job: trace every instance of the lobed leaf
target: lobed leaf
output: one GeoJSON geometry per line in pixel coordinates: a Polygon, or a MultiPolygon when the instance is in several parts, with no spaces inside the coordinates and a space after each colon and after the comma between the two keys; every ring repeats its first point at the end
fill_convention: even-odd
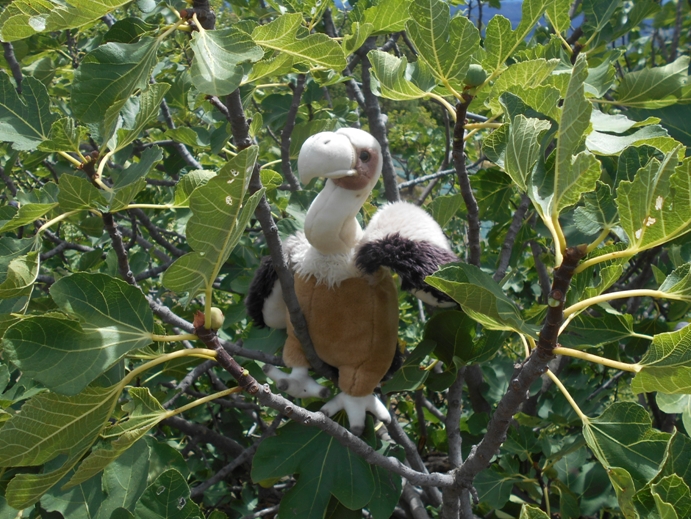
{"type": "Polygon", "coordinates": [[[678,331],[656,334],[650,347],[639,363],[643,368],[632,381],[632,390],[639,392],[658,391],[669,394],[686,393],[691,393],[691,330],[687,326],[678,331]]]}
{"type": "Polygon", "coordinates": [[[15,476],[9,483],[6,494],[10,505],[18,509],[27,508],[38,500],[40,496],[58,482],[79,460],[95,440],[112,412],[120,393],[119,387],[113,386],[107,388],[89,387],[76,396],[65,396],[52,393],[43,393],[34,397],[22,406],[21,412],[6,422],[0,432],[0,466],[7,467],[17,466],[24,467],[41,465],[61,455],[66,456],[62,464],[53,470],[42,474],[23,473],[15,476]]]}
{"type": "Polygon", "coordinates": [[[634,108],[661,108],[681,102],[691,102],[691,92],[686,88],[688,84],[688,70],[690,60],[689,56],[682,56],[673,62],[660,67],[648,68],[626,74],[617,88],[617,104],[634,108]]]}
{"type": "Polygon", "coordinates": [[[153,315],[140,289],[129,285],[125,282],[102,274],[77,273],[58,280],[51,288],[50,293],[60,309],[78,318],[79,322],[53,315],[35,316],[18,322],[7,330],[4,337],[5,349],[8,359],[20,368],[26,376],[39,381],[47,387],[62,394],[75,395],[131,350],[145,347],[150,343],[153,330],[153,315]]]}
{"type": "Polygon", "coordinates": [[[47,31],[57,31],[81,27],[95,21],[119,7],[125,4],[130,0],[70,0],[69,4],[61,3],[45,0],[14,0],[0,16],[0,39],[5,42],[9,42],[26,38],[36,33],[47,31]]]}
{"type": "Polygon", "coordinates": [[[479,49],[480,35],[471,21],[462,15],[458,15],[451,18],[449,6],[439,0],[424,0],[411,3],[409,7],[410,19],[406,24],[406,32],[418,51],[418,58],[426,62],[432,74],[445,86],[452,84],[453,88],[460,91],[472,57],[479,49]]]}
{"type": "Polygon", "coordinates": [[[200,509],[190,498],[190,489],[183,476],[176,469],[169,469],[161,474],[144,492],[135,507],[135,518],[140,519],[189,519],[201,517],[200,509]]]}
{"type": "Polygon", "coordinates": [[[261,59],[264,54],[263,50],[255,44],[250,35],[238,29],[232,27],[227,29],[212,31],[208,31],[201,28],[193,34],[190,44],[195,56],[190,71],[193,84],[201,92],[208,95],[223,96],[229,94],[238,88],[243,78],[244,70],[241,64],[247,62],[255,62],[261,59]]]}
{"type": "Polygon", "coordinates": [[[640,405],[630,402],[617,402],[608,407],[599,417],[585,421],[583,425],[583,434],[589,447],[608,472],[614,469],[622,469],[629,474],[636,488],[641,488],[656,475],[663,460],[664,454],[671,436],[652,429],[650,416],[640,405]]]}
{"type": "Polygon", "coordinates": [[[120,110],[137,89],[146,89],[151,71],[156,62],[156,54],[160,41],[150,37],[144,37],[139,42],[130,44],[110,42],[100,46],[85,56],[75,72],[72,87],[71,106],[75,117],[86,123],[104,123],[108,138],[120,110]],[[104,122],[104,114],[108,111],[107,120],[104,122]]]}
{"type": "Polygon", "coordinates": [[[691,230],[691,159],[687,159],[677,167],[678,148],[667,153],[662,161],[652,158],[647,165],[639,170],[633,181],[622,180],[618,185],[616,202],[619,210],[621,225],[629,239],[628,250],[635,252],[645,250],[667,242],[691,230]]]}
{"type": "Polygon", "coordinates": [[[346,66],[345,56],[339,44],[324,34],[311,34],[303,38],[299,38],[299,31],[303,22],[302,14],[297,13],[289,13],[280,16],[268,24],[257,26],[252,33],[252,40],[263,47],[279,51],[289,55],[298,63],[307,63],[313,66],[320,66],[339,71],[343,70],[346,66]]]}
{"type": "Polygon", "coordinates": [[[263,194],[263,190],[255,193],[242,204],[257,155],[257,147],[253,146],[242,151],[224,166],[215,177],[193,191],[190,197],[190,208],[193,214],[188,222],[186,233],[189,245],[196,250],[177,259],[167,270],[163,278],[164,285],[172,290],[195,294],[204,287],[210,287],[239,240],[263,194]]]}

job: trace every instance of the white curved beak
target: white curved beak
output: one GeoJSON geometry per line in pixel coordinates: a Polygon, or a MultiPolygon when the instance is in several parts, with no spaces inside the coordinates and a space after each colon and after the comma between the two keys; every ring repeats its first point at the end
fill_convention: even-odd
{"type": "Polygon", "coordinates": [[[298,169],[301,182],[306,184],[315,177],[334,178],[340,178],[357,175],[356,167],[357,157],[353,145],[348,137],[342,133],[330,132],[322,132],[309,137],[302,146],[298,158],[298,169]]]}

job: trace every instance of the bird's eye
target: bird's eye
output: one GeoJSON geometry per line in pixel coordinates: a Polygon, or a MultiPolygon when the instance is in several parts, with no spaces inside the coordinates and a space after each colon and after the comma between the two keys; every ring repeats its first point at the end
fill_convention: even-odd
{"type": "Polygon", "coordinates": [[[363,162],[367,162],[370,160],[371,156],[371,154],[367,151],[361,151],[359,155],[360,160],[363,162]]]}

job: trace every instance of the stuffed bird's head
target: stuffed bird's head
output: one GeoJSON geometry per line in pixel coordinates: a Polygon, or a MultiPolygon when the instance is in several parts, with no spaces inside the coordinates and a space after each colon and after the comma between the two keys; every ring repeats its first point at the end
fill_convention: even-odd
{"type": "Polygon", "coordinates": [[[376,183],[381,173],[382,165],[381,147],[373,136],[362,130],[351,128],[343,128],[333,132],[322,132],[309,137],[302,146],[298,159],[298,170],[302,183],[306,184],[315,177],[320,177],[331,179],[339,187],[350,190],[372,189],[376,183]]]}

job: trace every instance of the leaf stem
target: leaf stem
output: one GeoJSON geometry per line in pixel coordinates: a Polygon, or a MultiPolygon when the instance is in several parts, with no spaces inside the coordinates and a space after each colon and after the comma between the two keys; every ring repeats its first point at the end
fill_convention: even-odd
{"type": "Polygon", "coordinates": [[[559,389],[581,420],[582,422],[586,423],[589,421],[588,418],[582,411],[568,391],[563,384],[559,379],[549,368],[546,372],[547,375],[559,389]]]}
{"type": "Polygon", "coordinates": [[[228,148],[223,147],[222,150],[224,152],[232,157],[235,157],[237,154],[237,152],[233,152],[233,151],[226,149],[228,148]]]}
{"type": "Polygon", "coordinates": [[[176,415],[180,414],[188,410],[213,400],[230,394],[242,392],[242,388],[240,386],[236,386],[231,388],[221,391],[215,393],[196,400],[179,408],[168,411],[165,415],[165,418],[169,418],[176,415]]]}
{"type": "Polygon", "coordinates": [[[37,234],[39,234],[54,224],[59,222],[81,211],[81,209],[75,210],[66,212],[50,220],[45,223],[37,230],[37,234]]]}
{"type": "Polygon", "coordinates": [[[556,355],[562,355],[577,358],[623,371],[637,373],[641,371],[642,367],[640,364],[632,364],[616,361],[577,350],[559,346],[554,349],[553,353],[556,355]]]}
{"type": "Polygon", "coordinates": [[[605,227],[595,240],[588,245],[587,249],[587,253],[589,253],[597,247],[603,241],[607,238],[611,230],[609,227],[605,227]]]}
{"type": "Polygon", "coordinates": [[[211,278],[211,282],[205,288],[205,309],[204,313],[205,317],[204,327],[207,329],[211,329],[211,320],[212,318],[211,313],[212,301],[213,279],[215,279],[215,276],[211,278]]]}
{"type": "Polygon", "coordinates": [[[456,122],[456,111],[454,107],[440,95],[432,93],[433,92],[429,92],[425,95],[428,97],[434,99],[443,105],[447,110],[450,114],[453,121],[456,122]]]}
{"type": "Polygon", "coordinates": [[[482,122],[480,123],[470,123],[465,125],[466,130],[467,129],[476,129],[495,128],[499,128],[504,125],[502,124],[504,123],[482,122]]]}
{"type": "Polygon", "coordinates": [[[188,356],[195,356],[209,359],[216,358],[217,352],[214,350],[202,348],[195,348],[191,349],[178,350],[167,354],[161,355],[154,359],[134,369],[124,377],[118,386],[120,391],[132,381],[132,380],[145,371],[155,366],[177,358],[188,356]]]}
{"type": "Polygon", "coordinates": [[[633,256],[635,254],[640,251],[638,249],[634,250],[628,249],[623,250],[615,251],[588,259],[579,265],[575,270],[575,274],[577,274],[596,264],[606,261],[633,256]]]}
{"type": "Polygon", "coordinates": [[[67,153],[63,151],[59,151],[58,154],[70,162],[78,168],[82,167],[83,163],[73,157],[67,153]]]}
{"type": "Polygon", "coordinates": [[[100,187],[106,191],[112,192],[113,191],[110,187],[105,185],[101,180],[104,169],[106,164],[110,158],[114,154],[114,150],[110,150],[106,155],[104,155],[100,162],[96,173],[93,178],[94,182],[96,182],[100,187]]]}
{"type": "Polygon", "coordinates": [[[131,204],[117,211],[111,211],[113,212],[126,211],[126,210],[139,208],[140,209],[161,209],[163,210],[172,209],[176,207],[174,204],[131,204]]]}
{"type": "Polygon", "coordinates": [[[545,12],[545,16],[548,21],[552,26],[556,35],[560,39],[562,44],[569,54],[569,55],[573,55],[573,50],[570,44],[566,41],[561,33],[557,30],[557,26],[552,20],[547,12],[545,12]]]}
{"type": "MultiPolygon", "coordinates": [[[[467,132],[464,138],[464,141],[468,141],[471,137],[479,131],[479,129],[478,128],[474,128],[467,132]]],[[[491,123],[495,120],[502,115],[502,112],[491,117],[486,121],[482,124],[486,124],[491,123]]],[[[466,125],[466,127],[470,126],[471,125],[466,125]]]]}
{"type": "Polygon", "coordinates": [[[264,164],[260,166],[260,169],[264,169],[266,167],[281,163],[282,161],[282,159],[276,159],[278,160],[271,161],[264,164]]]}
{"type": "Polygon", "coordinates": [[[564,316],[567,317],[575,312],[582,310],[590,306],[611,300],[618,299],[623,299],[633,297],[647,297],[662,298],[676,300],[688,300],[688,298],[681,297],[676,294],[658,290],[642,289],[638,289],[602,294],[579,302],[569,307],[564,310],[564,316]]]}
{"type": "MultiPolygon", "coordinates": [[[[186,22],[186,20],[184,19],[180,19],[171,26],[156,39],[160,42],[159,43],[164,39],[170,34],[176,30],[179,26],[186,22]]],[[[196,26],[201,27],[201,26],[198,21],[196,26]]],[[[178,15],[180,14],[175,11],[178,15]]]]}
{"type": "Polygon", "coordinates": [[[194,334],[167,335],[152,334],[151,337],[152,341],[161,342],[174,342],[188,340],[196,340],[199,338],[194,334]]]}

